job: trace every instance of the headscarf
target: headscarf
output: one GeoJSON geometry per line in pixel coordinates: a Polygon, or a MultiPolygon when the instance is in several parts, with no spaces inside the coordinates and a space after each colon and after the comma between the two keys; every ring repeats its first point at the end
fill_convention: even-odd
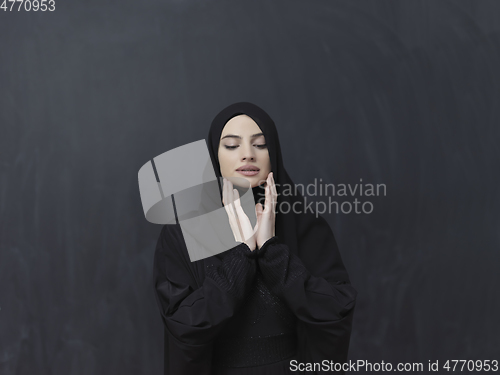
{"type": "MultiPolygon", "coordinates": [[[[265,137],[278,197],[277,202],[275,228],[276,235],[282,243],[286,244],[292,252],[300,257],[306,265],[311,262],[320,262],[328,266],[327,270],[315,264],[314,271],[329,278],[333,277],[337,282],[340,280],[349,281],[348,275],[342,262],[334,236],[328,223],[319,214],[312,212],[305,212],[305,200],[295,186],[284,166],[277,129],[273,120],[263,109],[256,105],[248,102],[237,102],[226,107],[216,115],[211,124],[207,140],[208,148],[216,176],[220,179],[221,175],[218,153],[220,138],[224,127],[229,120],[237,115],[244,114],[252,118],[258,125],[265,137]],[[319,247],[325,250],[321,252],[322,259],[308,259],[308,249],[319,247]],[[330,267],[331,263],[336,265],[334,271],[330,267]],[[281,193],[286,189],[286,194],[281,193]],[[299,212],[295,212],[298,207],[299,212]]],[[[256,202],[264,196],[263,185],[252,188],[256,202]]]]}

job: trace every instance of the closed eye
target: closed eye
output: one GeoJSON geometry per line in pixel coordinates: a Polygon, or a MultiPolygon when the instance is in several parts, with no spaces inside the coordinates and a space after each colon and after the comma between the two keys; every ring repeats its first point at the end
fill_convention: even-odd
{"type": "MultiPolygon", "coordinates": [[[[262,149],[267,148],[267,145],[265,144],[261,145],[255,145],[257,148],[262,149]]],[[[231,149],[231,150],[236,148],[240,146],[229,146],[225,145],[226,150],[227,149],[231,149]]]]}

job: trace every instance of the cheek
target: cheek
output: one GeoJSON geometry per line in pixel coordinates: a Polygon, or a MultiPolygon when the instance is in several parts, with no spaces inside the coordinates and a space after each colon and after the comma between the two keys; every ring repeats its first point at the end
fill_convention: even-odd
{"type": "Polygon", "coordinates": [[[269,158],[267,158],[266,163],[266,167],[270,172],[271,170],[271,163],[269,158]]]}
{"type": "Polygon", "coordinates": [[[228,153],[223,151],[225,150],[221,150],[219,153],[218,158],[219,156],[219,163],[221,170],[225,170],[226,169],[230,166],[231,162],[231,158],[230,155],[226,154],[228,153]]]}

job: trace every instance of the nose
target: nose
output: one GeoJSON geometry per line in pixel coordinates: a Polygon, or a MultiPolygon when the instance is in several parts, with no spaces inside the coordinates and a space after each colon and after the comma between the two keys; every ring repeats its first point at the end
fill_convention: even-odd
{"type": "Polygon", "coordinates": [[[252,147],[247,145],[248,146],[244,147],[241,148],[242,152],[242,161],[255,161],[255,151],[252,147]]]}

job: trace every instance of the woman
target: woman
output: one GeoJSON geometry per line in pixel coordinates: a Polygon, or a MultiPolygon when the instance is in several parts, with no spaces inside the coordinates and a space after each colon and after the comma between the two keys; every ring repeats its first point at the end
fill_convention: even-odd
{"type": "Polygon", "coordinates": [[[172,375],[208,374],[213,375],[272,375],[322,372],[299,372],[294,365],[327,362],[346,362],[357,290],[351,286],[333,234],[327,222],[315,213],[304,212],[304,198],[293,189],[294,185],[283,165],[278,135],[274,122],[264,110],[251,103],[239,102],[226,107],[213,119],[207,141],[216,176],[225,178],[221,194],[235,238],[240,244],[218,255],[191,263],[179,225],[164,225],[155,251],[154,270],[155,293],[165,328],[165,374],[172,375]],[[229,181],[235,177],[245,178],[250,182],[256,202],[257,225],[253,228],[237,200],[243,190],[229,181]],[[234,199],[237,215],[229,208],[234,199]],[[289,187],[286,194],[280,194],[285,187],[289,187]]]}

